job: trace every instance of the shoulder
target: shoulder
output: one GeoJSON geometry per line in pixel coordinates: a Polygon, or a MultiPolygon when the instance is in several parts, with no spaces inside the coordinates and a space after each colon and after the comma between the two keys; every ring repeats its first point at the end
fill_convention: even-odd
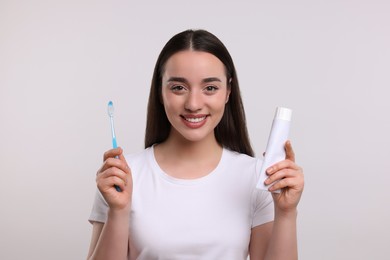
{"type": "Polygon", "coordinates": [[[125,157],[126,161],[128,165],[131,169],[134,174],[135,169],[137,171],[141,168],[146,165],[150,165],[151,160],[153,151],[151,147],[150,147],[136,153],[126,154],[125,157]]]}
{"type": "Polygon", "coordinates": [[[244,166],[255,166],[260,163],[262,162],[262,160],[258,158],[250,156],[246,154],[244,154],[224,148],[224,151],[226,158],[225,162],[229,163],[227,164],[232,164],[244,166]]]}
{"type": "Polygon", "coordinates": [[[252,182],[256,182],[258,178],[262,162],[262,159],[261,159],[244,154],[237,152],[229,150],[225,148],[224,151],[224,157],[225,157],[223,161],[225,169],[235,175],[239,175],[241,179],[245,177],[252,182]]]}
{"type": "Polygon", "coordinates": [[[147,159],[151,149],[150,147],[135,153],[126,154],[125,157],[126,160],[128,164],[135,163],[140,160],[142,161],[147,159]]]}

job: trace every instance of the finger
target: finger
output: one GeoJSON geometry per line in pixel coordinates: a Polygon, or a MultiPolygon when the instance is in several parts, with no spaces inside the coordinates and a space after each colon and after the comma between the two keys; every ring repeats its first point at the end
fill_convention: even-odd
{"type": "Polygon", "coordinates": [[[271,192],[276,190],[280,190],[288,187],[291,188],[295,186],[295,183],[293,178],[286,178],[277,182],[269,188],[269,192],[270,190],[271,192]]]}
{"type": "Polygon", "coordinates": [[[295,162],[295,154],[292,147],[291,143],[288,139],[288,141],[286,141],[285,145],[286,159],[290,160],[294,162],[295,162]]]}
{"type": "Polygon", "coordinates": [[[105,160],[102,166],[99,170],[98,173],[99,175],[99,172],[102,172],[112,167],[115,167],[120,169],[128,173],[129,171],[129,167],[128,169],[127,162],[124,160],[119,159],[121,158],[115,158],[109,157],[109,158],[105,160]]]}
{"type": "Polygon", "coordinates": [[[111,176],[115,176],[122,179],[122,180],[126,182],[127,180],[127,176],[126,172],[125,172],[122,170],[118,168],[114,167],[110,168],[107,172],[107,176],[106,174],[107,177],[111,176]]]}
{"type": "Polygon", "coordinates": [[[99,182],[106,179],[113,177],[117,177],[121,179],[126,183],[127,183],[127,176],[126,172],[125,172],[120,169],[115,167],[111,167],[103,172],[97,176],[96,181],[99,182]]]}
{"type": "Polygon", "coordinates": [[[108,180],[112,180],[112,182],[111,186],[114,186],[114,187],[116,190],[115,186],[116,186],[120,188],[121,192],[122,191],[124,190],[126,185],[127,185],[127,180],[125,179],[119,178],[115,176],[108,180]]]}
{"type": "Polygon", "coordinates": [[[123,153],[123,151],[121,147],[116,147],[118,148],[111,149],[105,152],[103,156],[103,161],[105,161],[109,158],[113,158],[117,156],[121,156],[119,155],[123,153]]]}
{"type": "Polygon", "coordinates": [[[126,184],[124,180],[116,176],[112,176],[108,178],[106,178],[97,184],[98,188],[102,191],[106,191],[110,189],[115,189],[115,186],[117,186],[123,190],[125,189],[126,184]]]}
{"type": "Polygon", "coordinates": [[[294,177],[291,177],[285,178],[276,182],[275,183],[270,190],[275,190],[282,189],[287,187],[298,191],[302,191],[304,187],[304,177],[302,172],[293,173],[294,177]]]}
{"type": "Polygon", "coordinates": [[[266,173],[269,175],[271,175],[283,169],[288,168],[296,170],[300,170],[301,169],[296,163],[292,161],[287,159],[277,163],[268,168],[267,167],[266,173]]]}
{"type": "Polygon", "coordinates": [[[122,152],[119,156],[120,161],[121,160],[123,167],[123,169],[122,170],[126,172],[128,174],[130,174],[131,171],[129,166],[128,165],[126,160],[122,152]]]}
{"type": "Polygon", "coordinates": [[[276,181],[286,178],[289,178],[294,177],[298,174],[296,174],[296,170],[288,169],[284,169],[282,170],[281,170],[272,175],[265,180],[265,185],[269,185],[275,182],[276,181]]]}

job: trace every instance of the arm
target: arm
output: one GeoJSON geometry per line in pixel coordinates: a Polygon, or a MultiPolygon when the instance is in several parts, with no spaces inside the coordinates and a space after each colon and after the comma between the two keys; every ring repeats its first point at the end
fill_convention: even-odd
{"type": "Polygon", "coordinates": [[[132,183],[130,170],[122,154],[122,150],[119,148],[105,152],[103,165],[97,174],[96,180],[98,188],[109,206],[108,214],[106,223],[94,222],[92,236],[87,260],[88,259],[127,259],[129,238],[129,218],[131,205],[132,183]],[[121,192],[117,192],[114,185],[121,187],[121,192]]]}
{"type": "Polygon", "coordinates": [[[93,225],[92,235],[90,245],[88,254],[87,259],[90,259],[92,255],[93,254],[98,241],[101,233],[104,226],[104,223],[98,222],[94,222],[93,225]]]}
{"type": "Polygon", "coordinates": [[[251,260],[255,259],[264,259],[272,233],[273,227],[273,222],[269,222],[252,228],[250,241],[249,250],[250,258],[251,260]]]}
{"type": "Polygon", "coordinates": [[[296,216],[297,216],[295,212],[291,212],[291,215],[276,215],[275,217],[273,229],[271,237],[269,243],[265,259],[281,259],[288,260],[286,259],[297,260],[298,258],[297,242],[296,231],[296,216]]]}
{"type": "Polygon", "coordinates": [[[294,216],[275,216],[274,222],[270,222],[253,228],[251,234],[251,239],[249,251],[250,253],[250,259],[281,259],[285,260],[290,259],[298,259],[296,229],[296,215],[294,216]]]}
{"type": "Polygon", "coordinates": [[[127,259],[128,248],[129,228],[129,222],[128,213],[124,212],[113,212],[112,213],[110,209],[108,218],[106,223],[95,222],[93,225],[93,231],[88,255],[88,259],[92,259],[96,260],[101,259],[127,259]]]}
{"type": "Polygon", "coordinates": [[[303,189],[304,181],[302,168],[295,164],[295,156],[290,142],[287,142],[285,147],[286,151],[286,160],[285,160],[274,165],[267,170],[269,177],[265,182],[267,185],[279,181],[268,189],[271,191],[282,189],[281,193],[272,193],[275,207],[275,218],[273,222],[258,226],[252,229],[250,248],[250,253],[251,259],[278,260],[294,260],[298,259],[296,224],[297,216],[297,208],[303,189]]]}

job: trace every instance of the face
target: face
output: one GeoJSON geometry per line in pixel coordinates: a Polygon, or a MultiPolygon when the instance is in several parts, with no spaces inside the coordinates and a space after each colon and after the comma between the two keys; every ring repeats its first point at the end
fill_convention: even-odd
{"type": "Polygon", "coordinates": [[[225,105],[228,100],[230,90],[227,85],[227,81],[224,64],[218,58],[208,52],[192,51],[188,50],[179,52],[171,56],[166,63],[162,79],[162,100],[167,117],[172,126],[169,138],[179,138],[194,142],[205,140],[215,140],[214,129],[218,124],[223,116],[225,105]]]}

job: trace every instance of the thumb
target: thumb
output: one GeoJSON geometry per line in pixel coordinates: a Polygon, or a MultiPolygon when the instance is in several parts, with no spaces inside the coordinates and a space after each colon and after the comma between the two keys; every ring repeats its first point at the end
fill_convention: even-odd
{"type": "Polygon", "coordinates": [[[286,141],[285,145],[286,159],[290,160],[294,162],[295,162],[295,154],[292,147],[291,143],[288,139],[288,141],[286,141]]]}

